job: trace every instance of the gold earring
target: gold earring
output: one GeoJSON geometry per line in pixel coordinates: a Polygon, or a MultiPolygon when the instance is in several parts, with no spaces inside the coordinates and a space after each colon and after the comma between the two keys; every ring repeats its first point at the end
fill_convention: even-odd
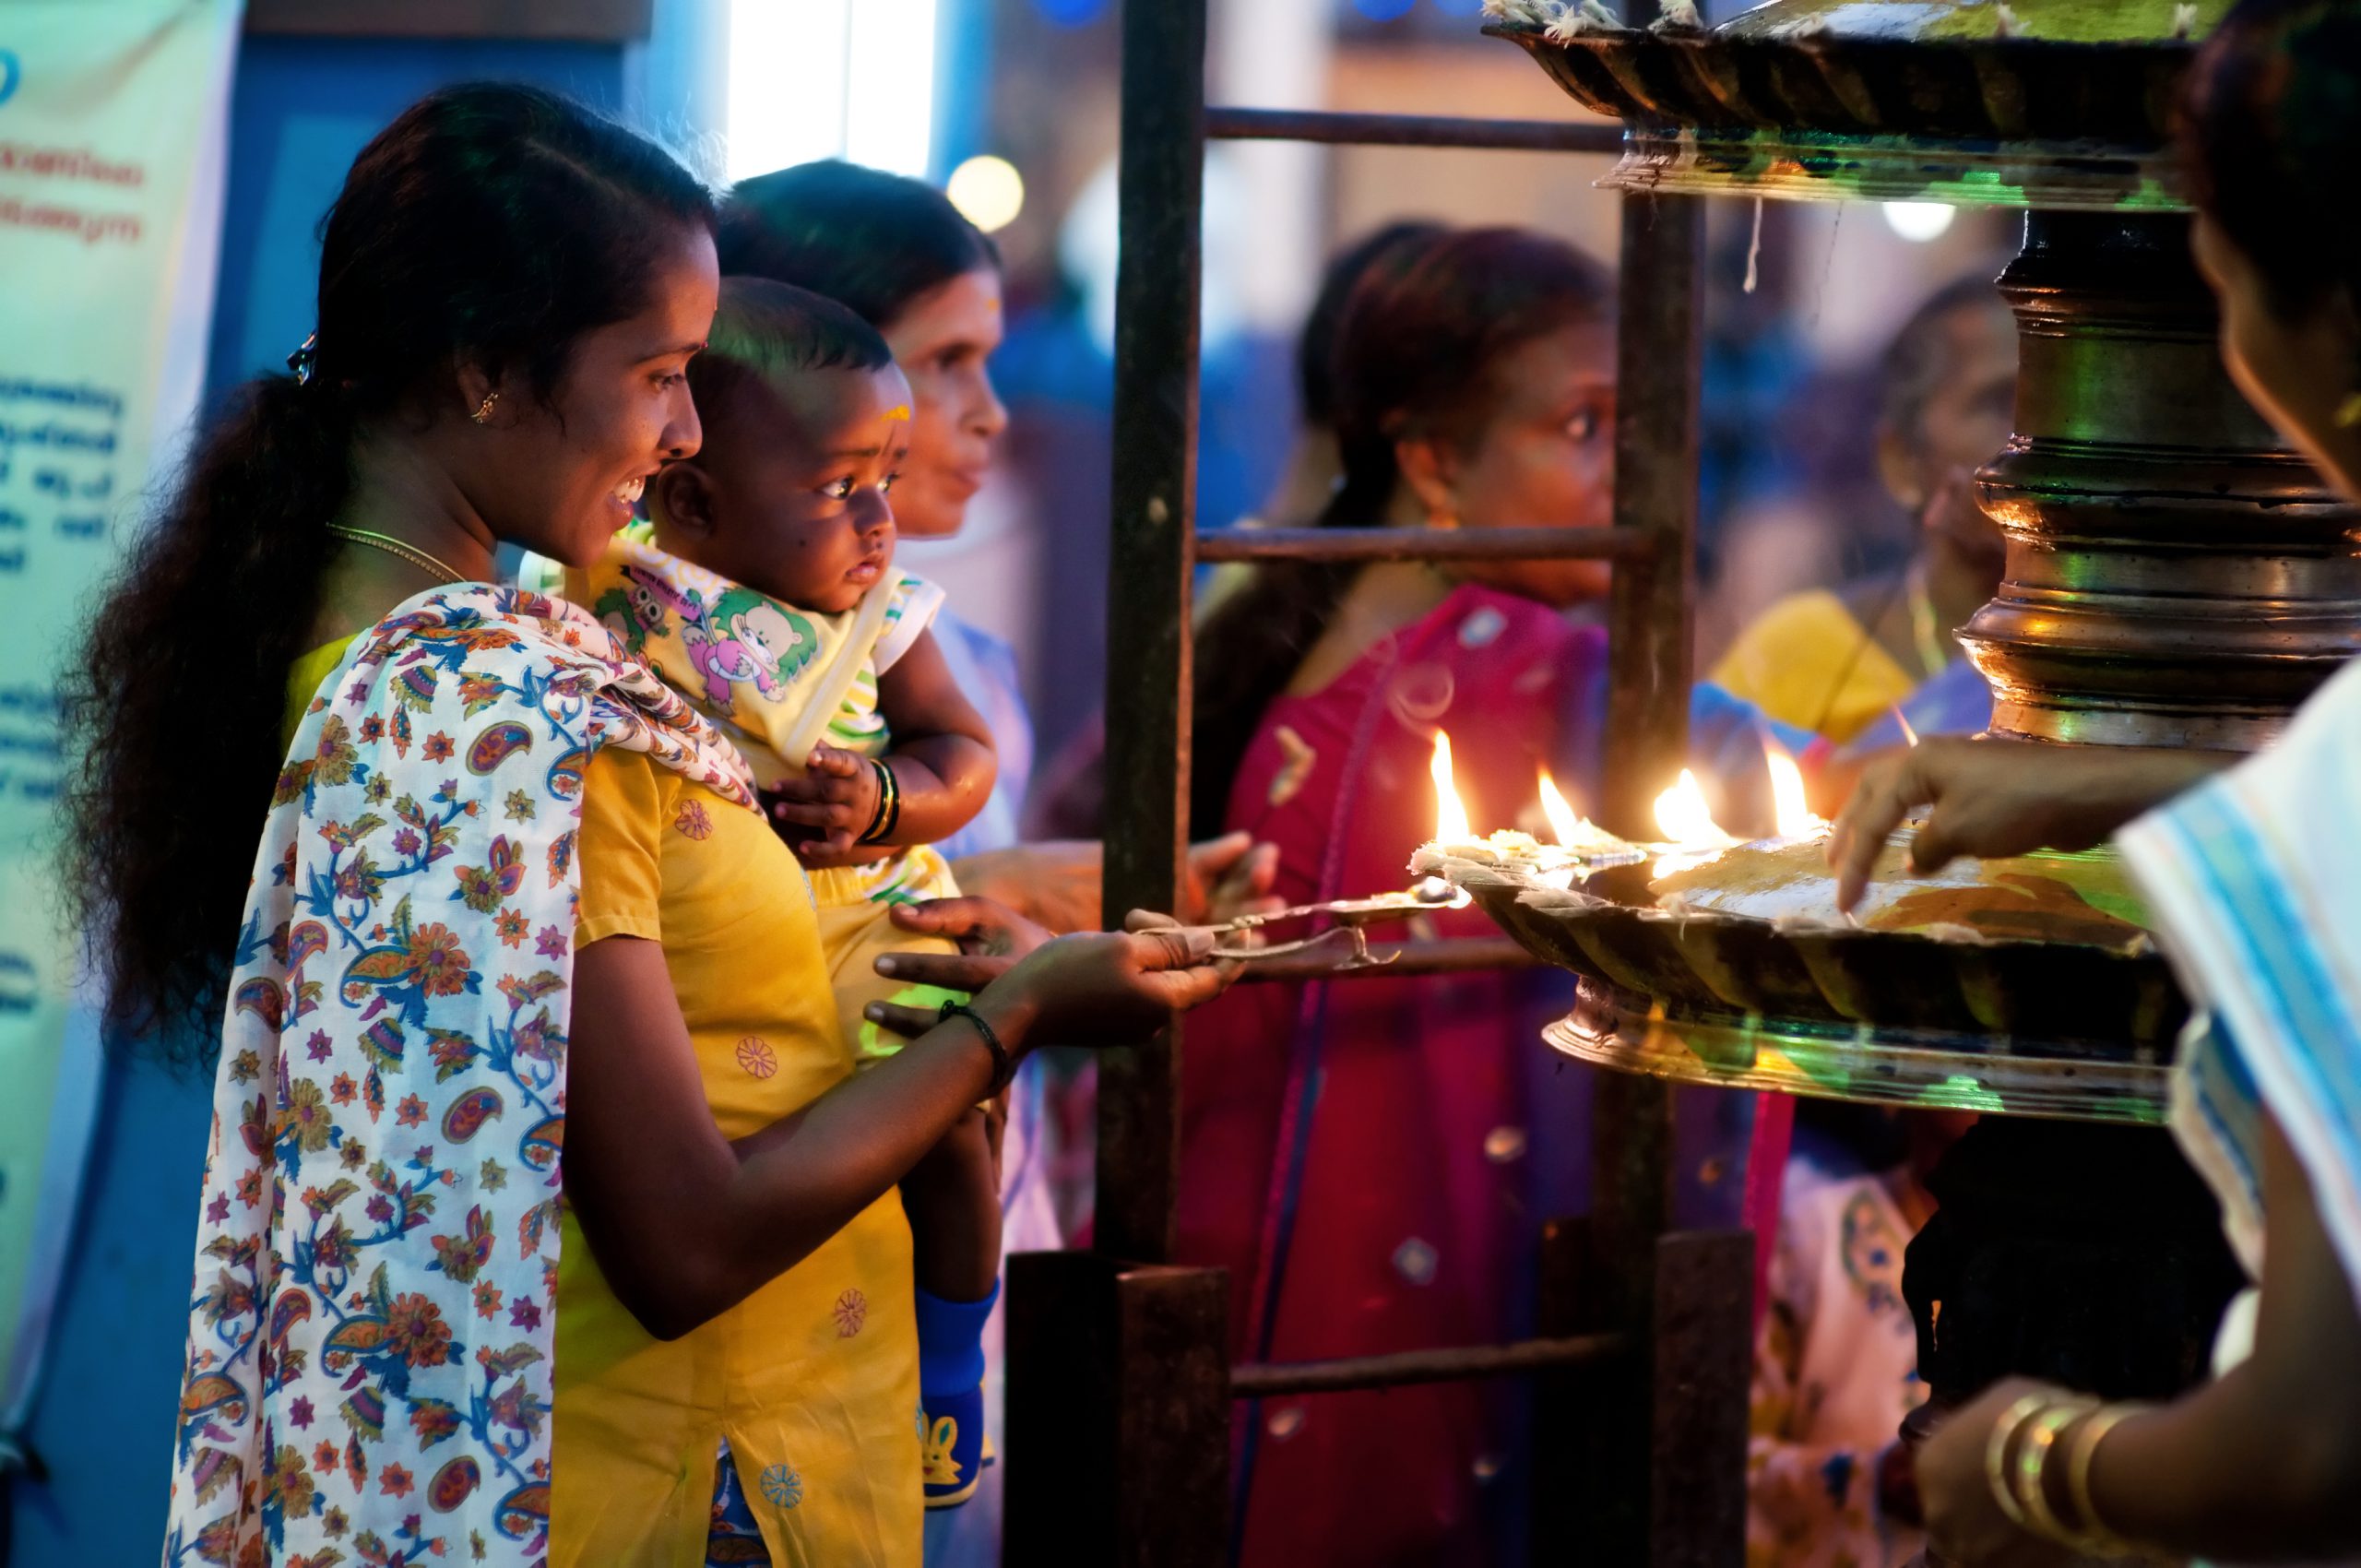
{"type": "Polygon", "coordinates": [[[489,392],[471,415],[472,422],[480,425],[487,423],[498,400],[500,395],[497,390],[489,392]]]}
{"type": "Polygon", "coordinates": [[[2361,391],[2356,391],[2346,396],[2338,407],[2334,415],[2334,422],[2339,428],[2349,429],[2361,424],[2361,391]]]}

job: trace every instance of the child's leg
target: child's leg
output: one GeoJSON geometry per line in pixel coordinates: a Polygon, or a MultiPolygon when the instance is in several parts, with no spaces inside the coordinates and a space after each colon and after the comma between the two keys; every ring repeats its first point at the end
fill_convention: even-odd
{"type": "Polygon", "coordinates": [[[912,1233],[915,1278],[919,1289],[949,1302],[979,1301],[990,1293],[1000,1267],[1001,1208],[983,1109],[971,1109],[905,1177],[900,1189],[912,1233]]]}
{"type": "MultiPolygon", "coordinates": [[[[996,1298],[1002,1224],[997,1171],[984,1110],[971,1110],[903,1180],[900,1193],[911,1228],[925,1441],[923,1457],[927,1505],[954,1507],[971,1497],[985,1457],[981,1336],[996,1298]]],[[[887,951],[950,951],[950,944],[911,936],[891,925],[887,907],[847,897],[834,879],[822,873],[813,879],[819,897],[822,938],[847,1049],[857,1065],[865,1065],[897,1051],[904,1042],[862,1018],[867,1004],[884,1001],[931,1009],[966,993],[896,984],[874,974],[873,958],[887,951]]]]}
{"type": "Polygon", "coordinates": [[[972,1109],[904,1179],[900,1189],[912,1236],[924,1443],[922,1455],[925,1500],[929,1508],[956,1506],[971,1497],[985,1459],[982,1331],[997,1299],[1001,1245],[1001,1214],[995,1165],[987,1134],[987,1112],[972,1109]]]}

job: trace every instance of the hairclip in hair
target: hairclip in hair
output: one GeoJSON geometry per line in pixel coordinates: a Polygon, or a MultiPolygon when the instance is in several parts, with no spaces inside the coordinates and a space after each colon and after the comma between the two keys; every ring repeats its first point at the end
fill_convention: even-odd
{"type": "Polygon", "coordinates": [[[285,362],[300,386],[308,386],[312,382],[315,369],[317,335],[315,330],[306,338],[299,349],[288,356],[285,362]]]}

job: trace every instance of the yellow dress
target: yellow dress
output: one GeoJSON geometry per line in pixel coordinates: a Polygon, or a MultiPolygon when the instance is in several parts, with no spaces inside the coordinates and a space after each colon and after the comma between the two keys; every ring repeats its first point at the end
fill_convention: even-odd
{"type": "MultiPolygon", "coordinates": [[[[653,1339],[613,1295],[570,1211],[564,1220],[557,1292],[552,1568],[695,1568],[706,1562],[718,1449],[725,1436],[774,1563],[827,1568],[915,1568],[922,1553],[917,1350],[909,1231],[896,1193],[890,1191],[803,1261],[717,1318],[670,1343],[653,1339]]],[[[762,820],[638,753],[603,750],[593,758],[585,779],[577,946],[615,935],[661,941],[711,1110],[725,1137],[744,1137],[799,1110],[854,1073],[853,1049],[839,1032],[810,888],[791,853],[762,820]]],[[[343,656],[342,641],[297,660],[289,682],[291,724],[343,656]]]]}
{"type": "Polygon", "coordinates": [[[1779,600],[1747,627],[1710,673],[1711,683],[1754,705],[1777,720],[1818,732],[1842,744],[1911,695],[1920,682],[1881,647],[1835,592],[1815,588],[1779,600]]]}

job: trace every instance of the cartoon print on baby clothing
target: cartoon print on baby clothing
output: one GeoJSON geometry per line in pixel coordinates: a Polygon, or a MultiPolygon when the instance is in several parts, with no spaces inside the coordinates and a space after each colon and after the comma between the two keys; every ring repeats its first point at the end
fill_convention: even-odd
{"type": "Polygon", "coordinates": [[[775,700],[818,651],[818,634],[807,619],[765,595],[743,587],[733,587],[721,593],[701,619],[685,629],[691,656],[706,680],[709,699],[726,705],[730,695],[729,683],[753,683],[763,698],[775,700]],[[716,691],[716,676],[724,678],[716,691]]]}
{"type": "Polygon", "coordinates": [[[631,657],[640,658],[649,639],[660,639],[670,635],[665,599],[659,594],[660,586],[628,576],[600,595],[591,608],[594,615],[615,636],[631,657]]]}

